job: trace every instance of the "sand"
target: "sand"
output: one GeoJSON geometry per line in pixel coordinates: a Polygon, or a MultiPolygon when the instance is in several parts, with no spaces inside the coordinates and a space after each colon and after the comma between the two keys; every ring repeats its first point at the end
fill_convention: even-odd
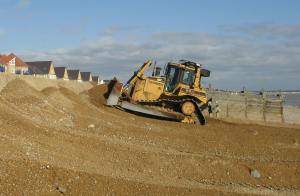
{"type": "Polygon", "coordinates": [[[103,106],[105,100],[103,96],[106,90],[106,86],[95,86],[89,83],[81,83],[41,79],[30,77],[15,77],[0,75],[0,187],[0,192],[4,195],[120,195],[232,195],[247,194],[270,195],[300,195],[300,127],[270,126],[260,125],[252,123],[247,124],[209,119],[207,126],[200,126],[140,117],[117,109],[103,106]],[[250,173],[254,168],[261,174],[261,178],[253,178],[250,173]],[[38,79],[38,83],[33,82],[38,79]]]}

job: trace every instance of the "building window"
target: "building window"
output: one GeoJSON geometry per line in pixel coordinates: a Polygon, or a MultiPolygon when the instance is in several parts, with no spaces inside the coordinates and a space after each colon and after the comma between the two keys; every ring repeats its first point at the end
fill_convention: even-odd
{"type": "Polygon", "coordinates": [[[0,72],[5,72],[5,66],[1,65],[0,66],[0,72]]]}
{"type": "Polygon", "coordinates": [[[8,63],[11,65],[15,65],[15,58],[14,58],[8,63]]]}

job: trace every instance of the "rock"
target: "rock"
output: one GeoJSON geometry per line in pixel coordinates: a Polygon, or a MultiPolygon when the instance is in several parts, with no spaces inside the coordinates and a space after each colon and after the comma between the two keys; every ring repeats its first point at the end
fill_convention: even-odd
{"type": "Polygon", "coordinates": [[[260,178],[261,177],[260,173],[256,170],[254,169],[255,170],[251,170],[250,173],[252,177],[256,178],[260,178]]]}
{"type": "Polygon", "coordinates": [[[95,128],[95,125],[94,124],[90,124],[89,126],[88,124],[88,128],[95,128]]]}
{"type": "Polygon", "coordinates": [[[66,193],[66,189],[60,186],[56,189],[61,193],[64,194],[66,193]]]}
{"type": "Polygon", "coordinates": [[[110,126],[114,125],[112,123],[107,121],[106,124],[110,126]]]}
{"type": "Polygon", "coordinates": [[[258,131],[254,130],[248,130],[250,134],[254,135],[254,136],[258,135],[258,131]]]}
{"type": "Polygon", "coordinates": [[[270,176],[267,178],[270,180],[273,178],[270,176]]]}
{"type": "Polygon", "coordinates": [[[61,186],[60,186],[58,182],[56,182],[55,181],[54,186],[56,189],[57,190],[61,193],[64,194],[66,193],[66,189],[61,186]]]}

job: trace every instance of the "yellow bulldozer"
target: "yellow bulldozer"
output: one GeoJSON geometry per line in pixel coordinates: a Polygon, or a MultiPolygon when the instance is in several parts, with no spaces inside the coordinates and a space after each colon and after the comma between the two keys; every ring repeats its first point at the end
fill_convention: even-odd
{"type": "Polygon", "coordinates": [[[166,64],[163,75],[160,74],[161,68],[154,65],[152,76],[147,76],[143,73],[152,65],[152,61],[149,60],[143,64],[124,85],[123,85],[116,79],[111,80],[109,84],[108,83],[107,101],[106,105],[119,107],[128,111],[138,113],[145,115],[155,116],[161,118],[174,120],[187,123],[194,123],[204,125],[206,122],[205,118],[202,112],[207,106],[208,99],[207,98],[205,89],[201,84],[201,77],[210,77],[210,71],[203,68],[201,64],[185,60],[181,60],[177,62],[170,62],[166,64]]]}

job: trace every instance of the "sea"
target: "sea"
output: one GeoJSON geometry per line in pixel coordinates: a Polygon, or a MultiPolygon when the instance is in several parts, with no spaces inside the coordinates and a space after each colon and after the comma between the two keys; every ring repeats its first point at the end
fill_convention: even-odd
{"type": "Polygon", "coordinates": [[[289,106],[295,106],[300,108],[300,93],[292,93],[288,94],[285,94],[284,97],[284,101],[285,99],[284,105],[289,106]]]}

